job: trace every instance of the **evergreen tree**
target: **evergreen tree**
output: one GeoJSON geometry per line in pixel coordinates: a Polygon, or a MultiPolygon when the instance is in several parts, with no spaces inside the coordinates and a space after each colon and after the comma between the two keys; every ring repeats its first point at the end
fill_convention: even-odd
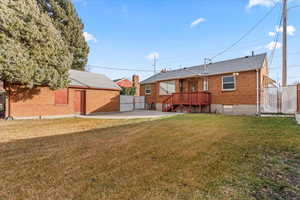
{"type": "Polygon", "coordinates": [[[73,56],[70,52],[67,45],[63,40],[60,33],[53,24],[52,19],[45,13],[41,11],[37,4],[37,0],[1,0],[0,5],[0,78],[7,83],[16,84],[22,84],[32,88],[35,85],[47,85],[53,89],[66,87],[68,80],[68,72],[73,61],[73,56]]]}
{"type": "Polygon", "coordinates": [[[74,55],[71,69],[84,70],[87,63],[88,56],[89,50],[88,46],[83,35],[83,29],[84,27],[71,1],[69,0],[37,0],[42,9],[53,19],[55,27],[61,32],[64,40],[69,45],[69,51],[74,55]]]}

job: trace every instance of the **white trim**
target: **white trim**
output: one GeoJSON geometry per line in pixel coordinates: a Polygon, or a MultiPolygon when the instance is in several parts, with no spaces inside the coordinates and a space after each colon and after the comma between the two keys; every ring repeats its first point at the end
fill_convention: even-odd
{"type": "Polygon", "coordinates": [[[236,76],[232,75],[226,75],[221,77],[222,83],[222,91],[235,91],[236,89],[236,76]],[[226,78],[227,77],[233,77],[234,79],[234,83],[233,81],[234,85],[234,88],[230,89],[224,89],[224,78],[226,78]]]}
{"type": "Polygon", "coordinates": [[[256,80],[257,78],[256,83],[256,90],[257,94],[256,103],[257,111],[257,115],[260,115],[260,103],[259,90],[260,92],[259,80],[260,70],[257,70],[256,73],[256,80]]]}
{"type": "Polygon", "coordinates": [[[208,91],[209,89],[209,84],[208,77],[205,77],[203,80],[203,89],[204,91],[208,91]]]}

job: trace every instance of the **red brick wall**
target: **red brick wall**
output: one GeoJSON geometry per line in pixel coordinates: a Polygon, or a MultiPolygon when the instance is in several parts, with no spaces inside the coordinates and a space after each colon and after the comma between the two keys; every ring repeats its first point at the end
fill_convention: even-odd
{"type": "Polygon", "coordinates": [[[87,114],[103,112],[115,112],[120,110],[120,93],[119,91],[101,90],[87,90],[86,93],[86,112],[87,114]]]}
{"type": "MultiPolygon", "coordinates": [[[[10,107],[10,115],[13,117],[22,117],[45,116],[50,116],[69,115],[74,114],[74,95],[76,88],[69,88],[68,99],[68,104],[64,105],[55,105],[55,91],[50,90],[48,87],[38,87],[30,90],[26,89],[19,90],[21,89],[16,90],[14,89],[10,96],[10,105],[7,101],[6,108],[6,116],[8,116],[8,110],[10,107]]],[[[95,112],[102,112],[119,111],[119,91],[100,90],[86,89],[86,113],[89,114],[95,112]]],[[[82,88],[77,90],[83,90],[82,88]]]]}
{"type": "Polygon", "coordinates": [[[300,84],[298,84],[297,89],[298,94],[297,92],[298,105],[298,113],[300,113],[300,84]]]}
{"type": "MultiPolygon", "coordinates": [[[[256,104],[257,97],[256,84],[256,76],[257,76],[255,71],[251,71],[249,72],[243,72],[236,76],[236,89],[233,91],[222,91],[222,75],[214,76],[209,77],[209,92],[211,93],[212,97],[212,104],[256,104]]],[[[229,74],[227,75],[231,75],[233,74],[229,74]]]]}
{"type": "MultiPolygon", "coordinates": [[[[218,75],[208,77],[208,82],[209,84],[208,89],[212,96],[212,104],[256,104],[257,97],[256,84],[256,75],[257,77],[256,71],[250,71],[246,72],[240,72],[238,76],[236,76],[236,90],[232,91],[222,91],[222,76],[226,75],[218,75]]],[[[158,94],[159,88],[159,83],[154,83],[156,84],[151,84],[152,90],[151,95],[145,95],[145,85],[141,85],[141,95],[146,97],[146,103],[150,103],[154,102],[157,103],[161,103],[169,96],[161,96],[158,94]]],[[[198,81],[196,89],[199,91],[203,91],[203,78],[198,78],[197,77],[198,81]]],[[[189,80],[184,80],[183,87],[184,85],[184,92],[189,92],[190,88],[189,87],[189,80]]],[[[179,92],[179,80],[176,80],[176,92],[179,92]]],[[[232,76],[232,74],[227,74],[232,76]]]]}

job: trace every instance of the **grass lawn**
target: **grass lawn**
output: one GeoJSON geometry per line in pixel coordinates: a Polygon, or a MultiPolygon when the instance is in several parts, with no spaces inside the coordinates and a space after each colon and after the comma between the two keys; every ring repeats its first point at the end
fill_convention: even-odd
{"type": "Polygon", "coordinates": [[[154,199],[152,200],[203,199],[213,200],[244,199],[290,199],[300,199],[300,128],[293,119],[277,118],[264,118],[195,114],[188,114],[164,119],[151,121],[135,120],[98,120],[76,119],[0,122],[0,200],[28,199],[57,200],[106,200],[110,199],[143,200],[154,199]]]}

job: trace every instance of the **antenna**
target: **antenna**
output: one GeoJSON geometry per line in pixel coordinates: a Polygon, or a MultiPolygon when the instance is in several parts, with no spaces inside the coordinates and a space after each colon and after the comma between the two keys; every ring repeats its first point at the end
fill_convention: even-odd
{"type": "Polygon", "coordinates": [[[153,55],[153,62],[154,74],[156,74],[156,69],[157,59],[156,55],[153,55]]]}

